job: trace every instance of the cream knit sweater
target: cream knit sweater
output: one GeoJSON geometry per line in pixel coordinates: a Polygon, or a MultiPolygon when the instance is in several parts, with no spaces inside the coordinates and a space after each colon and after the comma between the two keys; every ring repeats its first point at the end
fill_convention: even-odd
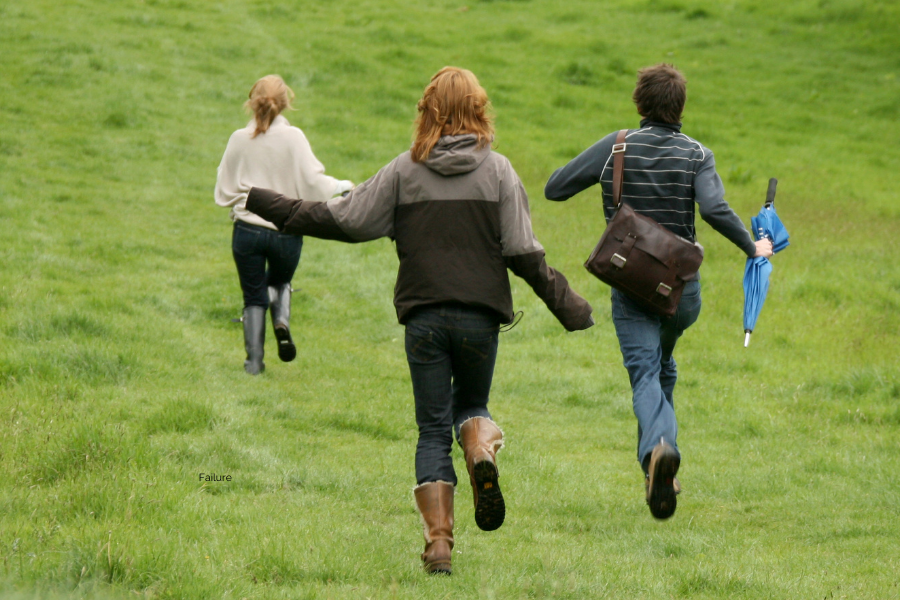
{"type": "Polygon", "coordinates": [[[245,206],[248,193],[252,187],[272,189],[292,198],[316,201],[324,201],[352,188],[352,182],[345,180],[339,180],[325,174],[324,166],[316,158],[306,137],[299,128],[291,126],[283,115],[279,115],[273,122],[268,131],[253,138],[256,124],[254,119],[244,128],[236,131],[231,135],[221,162],[218,168],[214,202],[220,206],[231,208],[231,220],[238,220],[276,230],[275,225],[246,210],[245,206]]]}

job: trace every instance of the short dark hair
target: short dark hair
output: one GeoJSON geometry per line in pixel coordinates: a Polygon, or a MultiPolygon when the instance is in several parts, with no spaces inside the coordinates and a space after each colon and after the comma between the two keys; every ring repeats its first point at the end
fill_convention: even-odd
{"type": "Polygon", "coordinates": [[[633,93],[633,100],[640,115],[651,120],[666,123],[680,123],[686,98],[686,79],[672,64],[659,64],[639,70],[636,86],[633,93]]]}

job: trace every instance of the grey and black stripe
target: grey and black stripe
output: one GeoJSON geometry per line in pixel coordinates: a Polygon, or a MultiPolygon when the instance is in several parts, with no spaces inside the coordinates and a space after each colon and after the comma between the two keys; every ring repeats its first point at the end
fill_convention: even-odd
{"type": "MultiPolygon", "coordinates": [[[[754,244],[744,224],[724,200],[724,186],[716,171],[713,153],[699,142],[680,132],[680,124],[668,124],[642,120],[640,129],[628,131],[626,141],[622,201],[686,239],[696,241],[695,206],[699,208],[701,218],[750,256],[755,253],[754,244]]],[[[565,200],[598,183],[602,189],[604,215],[607,221],[613,216],[612,185],[613,160],[612,149],[617,133],[613,131],[552,174],[545,187],[545,198],[557,201],[565,200]]]]}

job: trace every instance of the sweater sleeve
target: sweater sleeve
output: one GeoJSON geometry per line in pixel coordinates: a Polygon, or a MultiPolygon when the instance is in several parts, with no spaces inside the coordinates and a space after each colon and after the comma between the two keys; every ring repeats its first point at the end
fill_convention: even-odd
{"type": "Polygon", "coordinates": [[[225,207],[232,207],[246,199],[249,189],[241,185],[238,175],[239,152],[237,148],[236,131],[230,138],[217,171],[217,177],[214,195],[216,204],[225,207]]]}
{"type": "Polygon", "coordinates": [[[606,136],[588,148],[567,164],[554,172],[545,185],[544,194],[547,199],[557,201],[564,201],[599,182],[607,159],[611,153],[616,134],[615,132],[606,136]]]}
{"type": "Polygon", "coordinates": [[[502,253],[507,267],[515,274],[525,280],[552,313],[568,331],[587,329],[594,324],[591,305],[570,287],[565,276],[548,265],[545,259],[544,249],[534,236],[531,223],[527,194],[522,183],[507,161],[506,172],[502,178],[500,188],[500,212],[502,253]]]}
{"type": "Polygon", "coordinates": [[[304,133],[299,128],[293,127],[296,164],[299,180],[305,182],[312,195],[309,199],[324,200],[342,192],[342,182],[331,176],[325,174],[325,167],[314,154],[310,144],[304,133]]]}
{"type": "Polygon", "coordinates": [[[756,249],[749,233],[739,217],[724,199],[724,186],[721,179],[716,171],[714,157],[711,151],[705,148],[706,156],[694,179],[695,200],[698,205],[701,217],[714,229],[732,242],[750,257],[755,255],[756,249]]]}

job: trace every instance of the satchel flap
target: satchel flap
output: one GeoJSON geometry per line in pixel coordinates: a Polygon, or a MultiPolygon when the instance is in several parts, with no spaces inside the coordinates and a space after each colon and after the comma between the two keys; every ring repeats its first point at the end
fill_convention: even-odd
{"type": "Polygon", "coordinates": [[[695,271],[699,269],[703,258],[703,251],[702,247],[665,229],[650,218],[634,212],[629,206],[623,204],[620,210],[621,216],[609,223],[613,230],[608,233],[618,239],[623,239],[629,234],[633,234],[637,239],[633,247],[667,265],[671,261],[676,262],[682,267],[681,271],[695,271]],[[619,221],[614,228],[614,221],[619,221]]]}

